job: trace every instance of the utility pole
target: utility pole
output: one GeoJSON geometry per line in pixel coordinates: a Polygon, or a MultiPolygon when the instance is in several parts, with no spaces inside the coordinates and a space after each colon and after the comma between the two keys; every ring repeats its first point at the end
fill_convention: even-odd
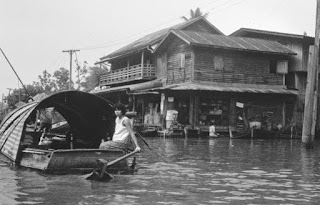
{"type": "Polygon", "coordinates": [[[70,69],[69,74],[70,72],[69,77],[69,90],[71,90],[72,76],[72,57],[73,53],[80,51],[81,50],[63,50],[63,52],[66,52],[70,54],[70,69]]]}
{"type": "Polygon", "coordinates": [[[317,0],[316,22],[315,33],[315,41],[314,46],[310,46],[309,51],[308,69],[307,84],[305,99],[305,104],[304,117],[302,135],[302,141],[303,145],[307,148],[314,148],[315,129],[315,125],[317,118],[318,84],[318,77],[319,73],[318,69],[319,65],[319,48],[320,26],[320,0],[317,0]]]}
{"type": "Polygon", "coordinates": [[[15,90],[11,88],[7,88],[9,91],[9,93],[7,97],[7,107],[9,107],[9,100],[11,92],[11,90],[15,90]]]}
{"type": "Polygon", "coordinates": [[[1,106],[1,112],[3,112],[4,108],[4,93],[2,93],[2,97],[1,106]]]}

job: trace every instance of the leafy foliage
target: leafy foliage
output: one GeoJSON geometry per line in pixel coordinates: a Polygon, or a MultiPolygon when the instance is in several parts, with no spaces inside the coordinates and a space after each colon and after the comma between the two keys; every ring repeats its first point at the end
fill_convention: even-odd
{"type": "Polygon", "coordinates": [[[206,17],[208,14],[209,13],[203,14],[202,11],[199,9],[201,8],[197,8],[194,10],[190,9],[190,16],[189,20],[188,18],[184,16],[180,17],[186,21],[197,18],[201,16],[205,17],[206,19],[206,17]]]}
{"type": "MultiPolygon", "coordinates": [[[[6,98],[7,103],[10,107],[14,107],[17,102],[21,101],[27,103],[31,98],[31,97],[36,95],[40,93],[45,93],[49,95],[61,91],[69,89],[69,70],[63,67],[51,74],[46,70],[42,71],[42,75],[38,75],[39,81],[33,83],[26,86],[26,90],[23,88],[16,89],[12,89],[12,90],[6,98]]],[[[72,82],[72,90],[76,86],[78,90],[89,91],[93,89],[99,85],[100,79],[100,75],[108,71],[106,68],[101,68],[97,66],[89,67],[88,68],[87,61],[80,65],[77,61],[77,68],[78,74],[75,83],[72,82]]]]}
{"type": "MultiPolygon", "coordinates": [[[[56,92],[59,91],[68,90],[69,88],[69,70],[68,70],[64,68],[60,68],[60,69],[54,72],[53,75],[53,85],[52,83],[54,90],[52,91],[56,92]]],[[[72,89],[73,87],[73,83],[71,83],[72,89]]]]}
{"type": "Polygon", "coordinates": [[[86,76],[84,82],[80,84],[82,86],[84,90],[91,90],[95,88],[95,87],[99,85],[100,79],[100,75],[103,73],[107,72],[107,69],[98,67],[99,66],[95,66],[93,67],[89,67],[87,73],[88,71],[88,75],[86,76]]]}

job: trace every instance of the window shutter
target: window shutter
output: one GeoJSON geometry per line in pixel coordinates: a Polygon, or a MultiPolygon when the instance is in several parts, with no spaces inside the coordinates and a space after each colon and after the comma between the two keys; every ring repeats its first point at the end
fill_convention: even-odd
{"type": "Polygon", "coordinates": [[[181,53],[180,58],[181,56],[180,68],[185,68],[185,53],[181,53]]]}
{"type": "Polygon", "coordinates": [[[288,72],[288,60],[283,60],[281,61],[277,61],[277,73],[282,74],[287,74],[288,72]]]}
{"type": "Polygon", "coordinates": [[[214,69],[217,71],[223,71],[224,66],[224,62],[222,57],[220,56],[214,56],[214,69]]]}

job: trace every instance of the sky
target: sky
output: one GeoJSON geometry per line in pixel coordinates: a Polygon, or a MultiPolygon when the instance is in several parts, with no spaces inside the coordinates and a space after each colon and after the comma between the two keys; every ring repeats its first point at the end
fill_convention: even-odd
{"type": "MultiPolygon", "coordinates": [[[[85,61],[91,66],[102,57],[152,32],[183,22],[182,16],[190,17],[190,9],[200,8],[203,13],[208,13],[207,20],[227,36],[242,27],[249,28],[295,34],[302,34],[306,32],[308,36],[315,36],[316,10],[317,0],[0,0],[0,47],[24,84],[31,84],[35,81],[39,81],[38,77],[45,70],[52,74],[62,67],[70,69],[70,55],[62,51],[72,49],[81,50],[72,56],[81,63],[85,61]]],[[[9,88],[16,89],[22,87],[5,57],[0,52],[0,97],[9,95],[9,88]]],[[[75,66],[73,62],[73,76],[75,76],[75,66]]]]}

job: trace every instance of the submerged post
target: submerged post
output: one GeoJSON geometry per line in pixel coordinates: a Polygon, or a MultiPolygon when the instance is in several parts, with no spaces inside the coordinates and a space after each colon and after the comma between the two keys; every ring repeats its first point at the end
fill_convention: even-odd
{"type": "Polygon", "coordinates": [[[317,114],[317,110],[318,86],[315,84],[318,83],[318,75],[319,53],[319,40],[320,34],[319,36],[320,26],[320,0],[317,0],[316,22],[315,41],[314,47],[310,46],[309,50],[310,56],[309,54],[308,66],[307,85],[305,99],[304,121],[303,122],[302,139],[303,145],[307,148],[314,148],[315,126],[317,114]]]}
{"type": "Polygon", "coordinates": [[[309,51],[308,69],[307,80],[306,92],[305,97],[305,101],[304,116],[302,134],[302,141],[306,147],[313,147],[313,138],[311,134],[313,117],[313,108],[314,98],[315,78],[315,68],[312,63],[314,56],[314,51],[313,46],[310,46],[309,51]]]}

